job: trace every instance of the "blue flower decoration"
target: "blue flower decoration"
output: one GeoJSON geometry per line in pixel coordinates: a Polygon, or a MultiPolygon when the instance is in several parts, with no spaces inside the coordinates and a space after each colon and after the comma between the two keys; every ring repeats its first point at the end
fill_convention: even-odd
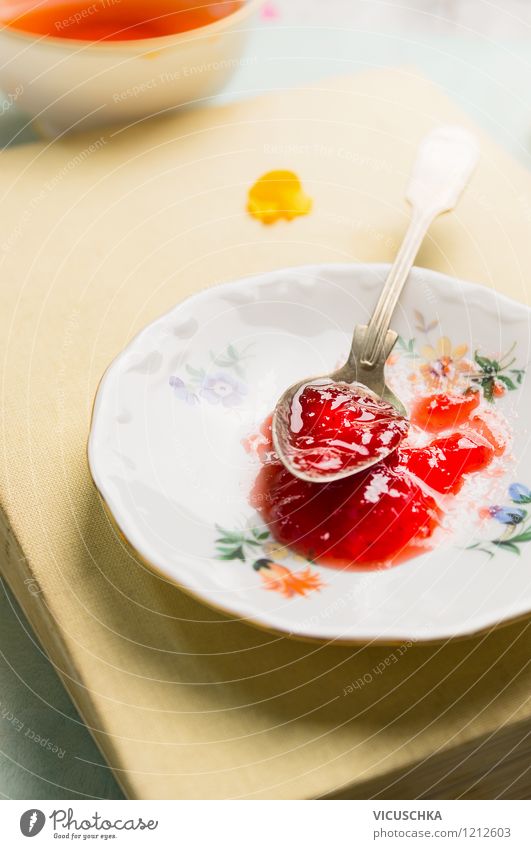
{"type": "Polygon", "coordinates": [[[522,484],[518,483],[512,483],[509,488],[509,495],[512,501],[516,503],[531,503],[531,490],[526,486],[522,484]]]}
{"type": "Polygon", "coordinates": [[[197,395],[190,391],[182,379],[172,375],[169,379],[169,383],[173,390],[176,396],[190,405],[193,405],[199,402],[197,395]]]}
{"type": "Polygon", "coordinates": [[[521,523],[526,517],[528,513],[524,510],[519,508],[501,507],[498,506],[490,508],[491,515],[499,522],[506,525],[516,525],[521,523]]]}
{"type": "Polygon", "coordinates": [[[208,375],[204,378],[199,394],[210,403],[215,405],[220,404],[224,407],[234,407],[240,404],[243,400],[247,392],[246,386],[231,374],[225,371],[219,371],[208,375]]]}

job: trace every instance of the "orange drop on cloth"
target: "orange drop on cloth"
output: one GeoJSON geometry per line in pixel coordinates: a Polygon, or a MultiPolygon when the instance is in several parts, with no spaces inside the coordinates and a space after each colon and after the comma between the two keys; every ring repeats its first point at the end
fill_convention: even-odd
{"type": "Polygon", "coordinates": [[[308,214],[312,207],[312,199],[304,192],[300,180],[295,173],[287,170],[277,170],[268,172],[260,177],[249,190],[247,210],[251,215],[266,224],[271,224],[281,219],[291,220],[298,216],[308,214]]]}

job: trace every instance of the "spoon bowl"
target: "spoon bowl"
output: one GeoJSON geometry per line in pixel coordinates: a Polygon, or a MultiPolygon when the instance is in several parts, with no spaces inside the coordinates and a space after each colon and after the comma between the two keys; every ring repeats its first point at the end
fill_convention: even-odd
{"type": "MultiPolygon", "coordinates": [[[[316,464],[297,462],[297,456],[304,459],[307,449],[297,446],[294,452],[293,434],[298,432],[296,426],[302,424],[300,414],[300,399],[305,390],[319,389],[327,391],[337,388],[343,393],[348,407],[348,397],[368,399],[372,411],[377,414],[378,407],[388,420],[407,421],[407,409],[385,382],[384,373],[385,360],[395,343],[397,336],[393,331],[389,331],[382,354],[382,361],[372,370],[364,369],[352,353],[344,366],[330,374],[305,379],[294,384],[283,393],[276,407],[272,423],[272,432],[274,447],[282,463],[299,478],[308,482],[330,483],[364,470],[381,461],[396,449],[398,443],[401,439],[379,444],[377,454],[370,455],[366,446],[361,445],[362,451],[356,450],[356,444],[348,444],[340,439],[340,426],[330,440],[341,445],[332,445],[335,451],[316,464]]],[[[359,344],[367,328],[360,326],[356,328],[353,349],[359,344]]],[[[372,427],[378,422],[360,422],[359,426],[367,428],[372,427]]],[[[322,417],[312,429],[312,434],[323,424],[322,417]]],[[[402,436],[408,431],[404,426],[402,436]]]]}

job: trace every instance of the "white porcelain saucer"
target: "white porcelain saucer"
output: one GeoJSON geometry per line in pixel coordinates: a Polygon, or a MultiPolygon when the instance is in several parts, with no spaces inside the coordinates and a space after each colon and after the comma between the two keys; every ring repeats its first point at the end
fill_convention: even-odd
{"type": "Polygon", "coordinates": [[[404,401],[422,384],[429,388],[475,370],[484,405],[508,418],[514,435],[511,450],[480,483],[468,484],[449,509],[454,532],[440,535],[434,549],[401,565],[377,571],[341,571],[310,563],[277,545],[247,500],[260,463],[245,447],[286,387],[303,376],[330,372],[347,354],[354,324],[367,322],[388,269],[382,265],[324,265],[285,269],[209,289],[181,303],[142,331],[113,363],[102,380],[95,403],[89,446],[89,463],[95,484],[122,533],[149,566],[211,606],[260,626],[300,638],[346,642],[438,640],[469,634],[531,611],[531,450],[529,435],[531,388],[525,376],[530,347],[530,310],[487,289],[415,267],[392,324],[401,337],[387,371],[404,401]],[[274,569],[260,569],[260,559],[274,564],[274,569]]]}

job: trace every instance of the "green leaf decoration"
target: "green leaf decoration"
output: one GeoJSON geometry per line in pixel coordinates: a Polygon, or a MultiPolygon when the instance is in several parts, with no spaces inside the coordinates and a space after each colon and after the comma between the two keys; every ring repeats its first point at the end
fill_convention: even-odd
{"type": "Polygon", "coordinates": [[[491,378],[487,378],[481,381],[481,385],[483,389],[484,396],[487,401],[492,403],[494,399],[493,391],[494,389],[494,380],[491,378]]]}
{"type": "Polygon", "coordinates": [[[515,543],[523,543],[531,541],[531,528],[510,538],[510,542],[515,543]]]}
{"type": "Polygon", "coordinates": [[[494,400],[494,390],[497,382],[502,383],[507,390],[512,391],[516,390],[522,382],[525,373],[524,369],[514,369],[509,368],[515,360],[515,358],[510,359],[516,345],[513,344],[507,353],[502,356],[501,361],[495,360],[482,355],[475,351],[474,358],[476,364],[481,371],[471,376],[471,382],[476,385],[479,385],[483,391],[485,399],[492,403],[494,400]]]}
{"type": "MultiPolygon", "coordinates": [[[[487,540],[475,543],[467,547],[468,550],[474,550],[483,552],[492,555],[498,549],[504,550],[517,555],[521,555],[520,545],[531,542],[531,522],[523,527],[520,523],[528,517],[527,511],[520,511],[526,515],[518,515],[517,520],[512,526],[508,525],[507,530],[513,534],[508,537],[502,537],[492,540],[487,540]]],[[[522,485],[512,485],[522,489],[522,493],[518,492],[518,500],[512,499],[514,504],[531,503],[531,495],[525,496],[525,487],[522,485]]]]}
{"type": "Polygon", "coordinates": [[[252,533],[256,540],[261,541],[265,540],[270,536],[269,531],[261,531],[257,528],[253,528],[252,533]]]}
{"type": "Polygon", "coordinates": [[[197,369],[193,367],[189,364],[185,364],[185,369],[194,379],[199,380],[203,380],[206,374],[205,370],[201,368],[197,369]]]}
{"type": "Polygon", "coordinates": [[[501,374],[499,374],[497,378],[500,382],[501,382],[510,390],[516,390],[517,387],[513,380],[509,377],[505,375],[501,374]]]}
{"type": "Polygon", "coordinates": [[[525,374],[525,370],[521,369],[511,369],[510,368],[509,373],[513,375],[516,381],[517,385],[521,385],[523,378],[525,374]]]}
{"type": "Polygon", "coordinates": [[[482,356],[476,351],[474,355],[474,359],[477,364],[481,369],[483,371],[489,373],[495,370],[494,367],[494,362],[486,357],[482,356]]]}
{"type": "Polygon", "coordinates": [[[211,351],[210,355],[212,362],[216,365],[223,368],[228,368],[232,367],[232,362],[224,357],[220,355],[216,357],[211,351]]]}
{"type": "Polygon", "coordinates": [[[510,540],[494,540],[491,544],[503,549],[509,550],[518,555],[520,555],[520,551],[517,545],[510,540]]]}
{"type": "Polygon", "coordinates": [[[403,337],[399,336],[397,340],[397,347],[400,352],[407,358],[416,358],[416,353],[415,349],[416,341],[414,337],[406,341],[403,337]]]}
{"type": "Polygon", "coordinates": [[[223,560],[240,560],[245,563],[247,556],[254,558],[256,557],[256,549],[261,547],[264,541],[270,537],[269,531],[261,529],[254,528],[232,531],[226,529],[219,525],[215,525],[216,529],[219,535],[215,540],[216,552],[217,558],[223,560]]]}
{"type": "Polygon", "coordinates": [[[494,553],[490,549],[486,548],[483,544],[479,543],[475,543],[470,545],[466,547],[466,550],[472,550],[479,551],[486,554],[491,558],[494,557],[494,553]]]}
{"type": "Polygon", "coordinates": [[[221,368],[230,369],[234,370],[241,379],[245,379],[245,372],[241,365],[241,361],[247,359],[252,355],[246,353],[251,346],[250,344],[240,352],[233,344],[229,344],[224,352],[216,355],[213,351],[210,351],[210,360],[216,365],[221,368]]]}
{"type": "Polygon", "coordinates": [[[227,530],[216,524],[216,529],[221,536],[221,537],[230,542],[237,542],[241,541],[242,535],[241,533],[237,531],[235,532],[227,530]]]}
{"type": "Polygon", "coordinates": [[[518,499],[513,498],[511,499],[513,503],[521,505],[522,504],[531,504],[531,495],[527,496],[522,494],[518,496],[518,499]]]}
{"type": "Polygon", "coordinates": [[[230,551],[218,553],[218,559],[227,561],[234,560],[239,560],[245,563],[245,555],[242,547],[241,546],[237,548],[230,551]]]}

